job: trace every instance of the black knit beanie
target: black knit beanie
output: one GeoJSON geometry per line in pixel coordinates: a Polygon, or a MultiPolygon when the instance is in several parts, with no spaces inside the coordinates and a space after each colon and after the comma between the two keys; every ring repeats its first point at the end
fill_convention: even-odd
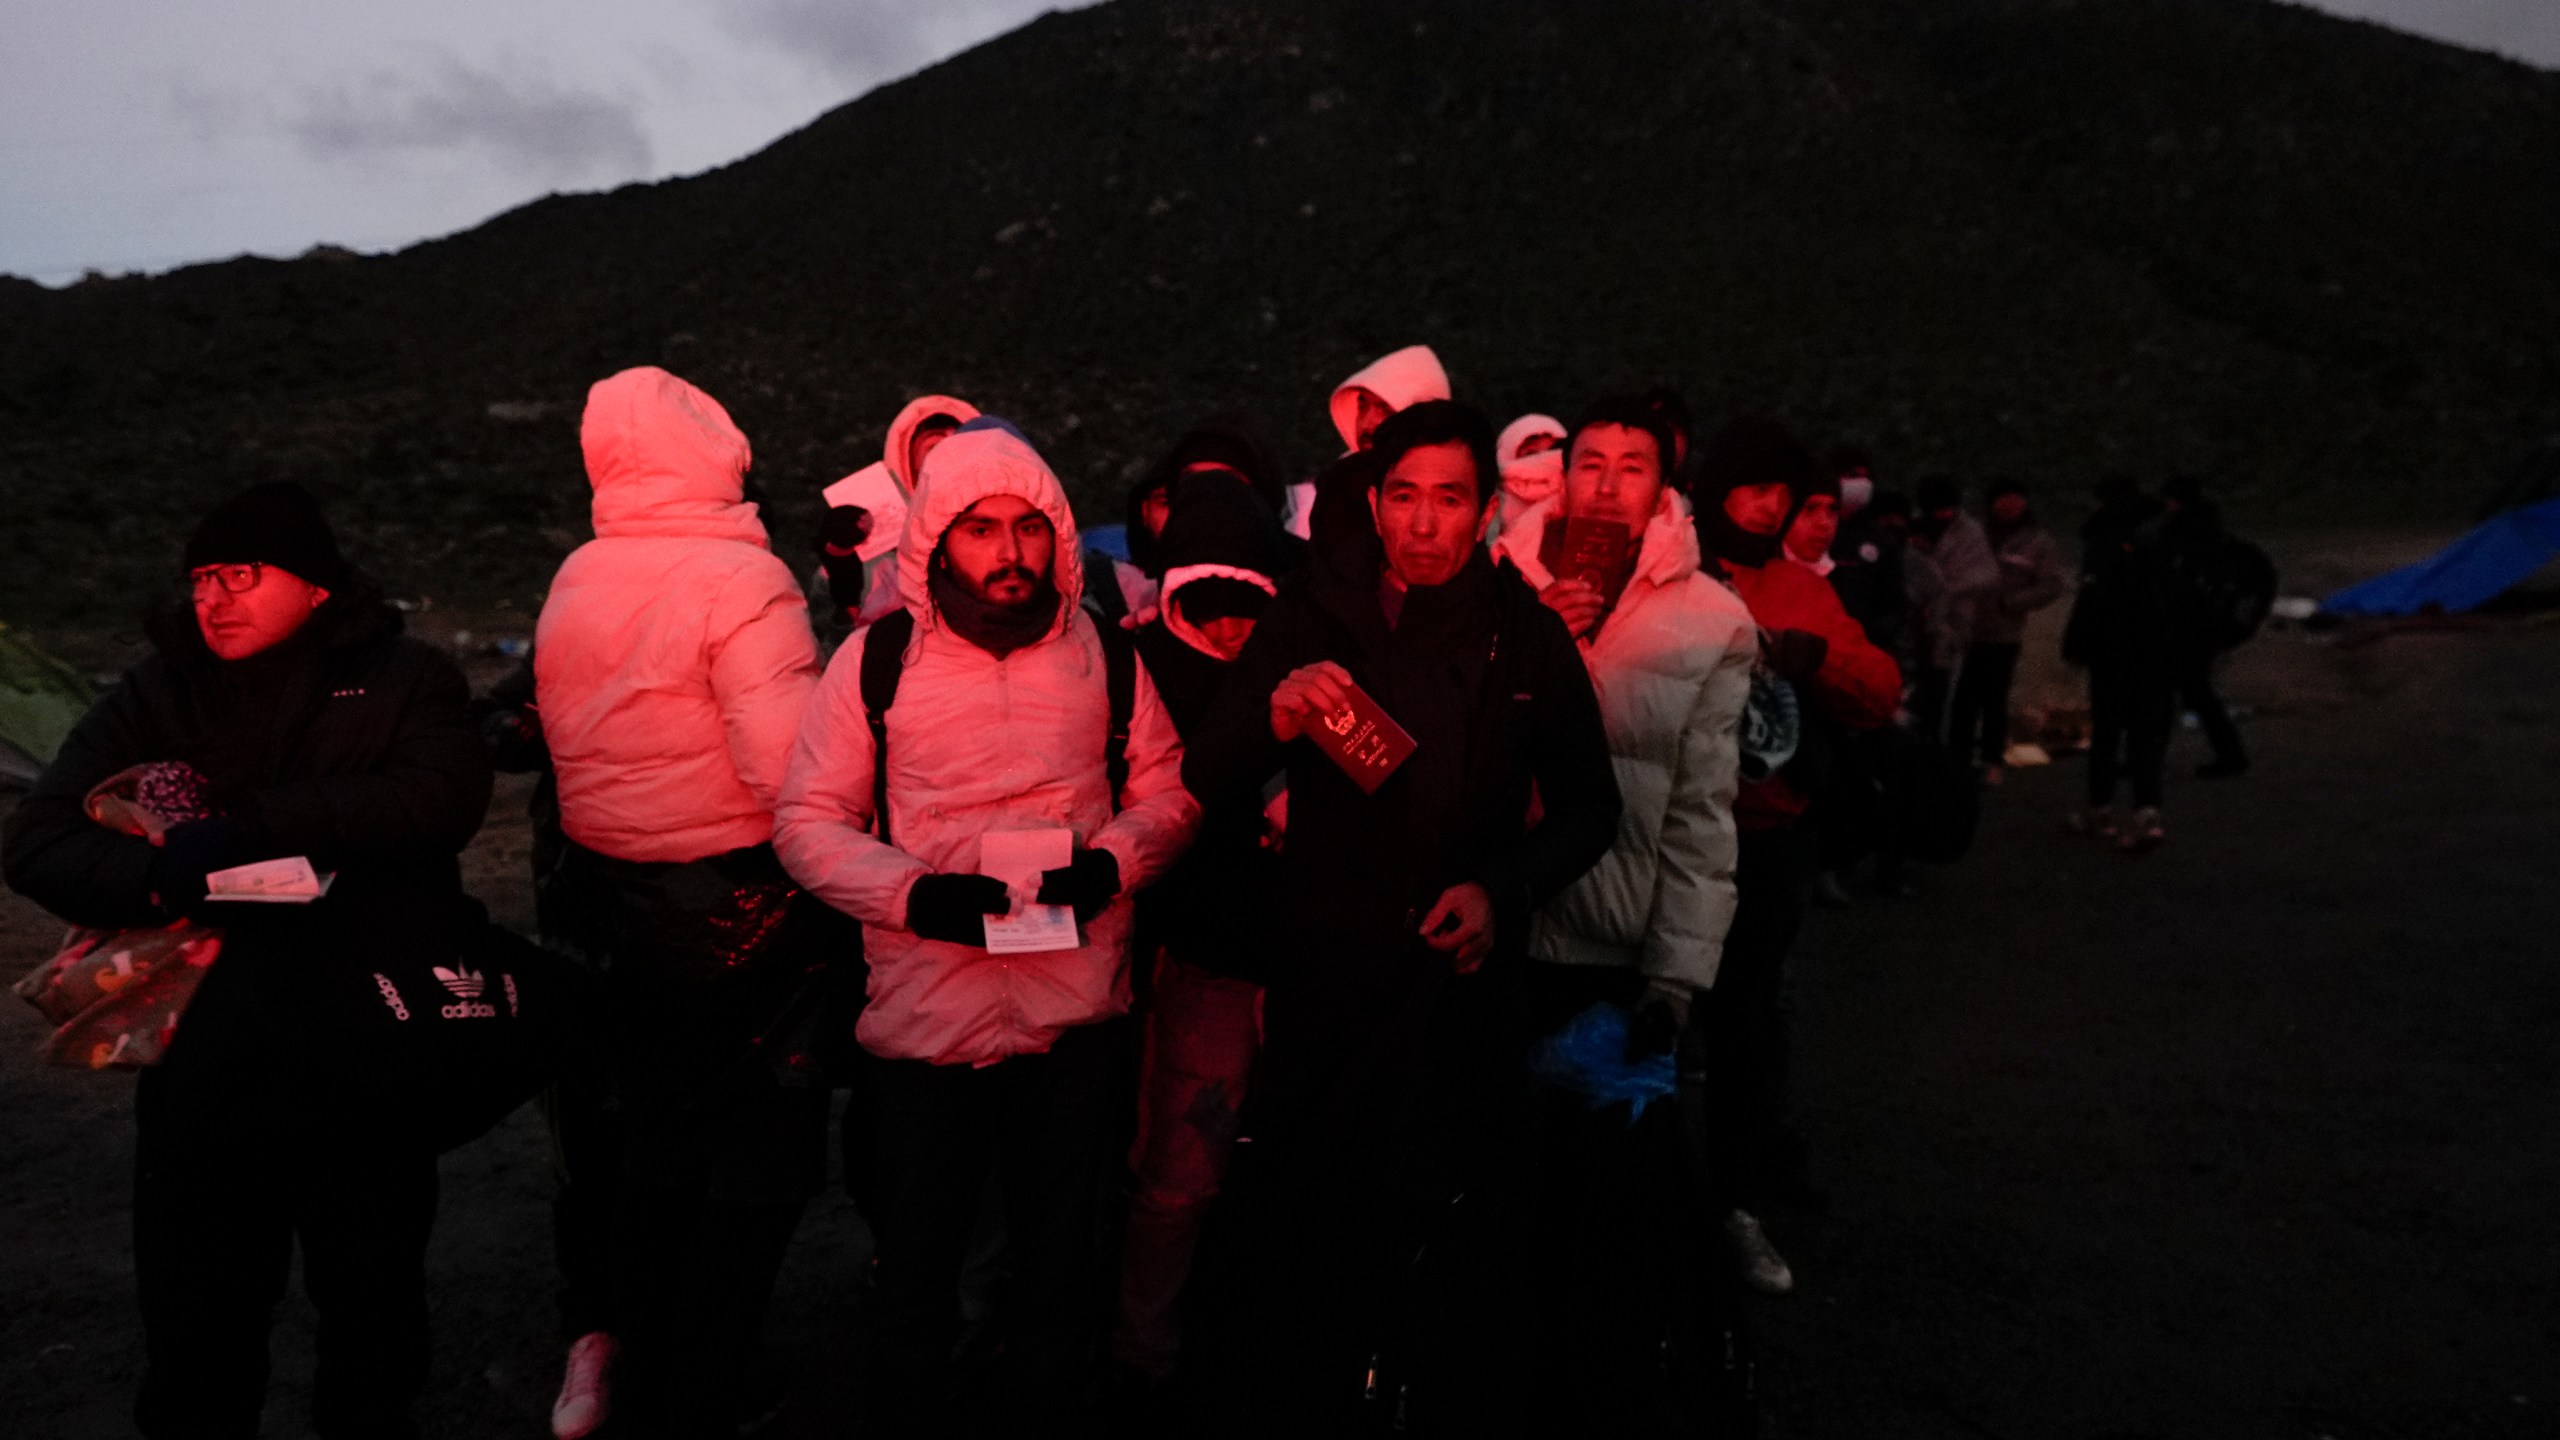
{"type": "Polygon", "coordinates": [[[316,500],[295,482],[275,481],[252,486],[216,506],[198,525],[184,548],[187,571],[223,564],[261,564],[283,570],[314,586],[335,591],[347,586],[347,569],[336,540],[316,500]]]}

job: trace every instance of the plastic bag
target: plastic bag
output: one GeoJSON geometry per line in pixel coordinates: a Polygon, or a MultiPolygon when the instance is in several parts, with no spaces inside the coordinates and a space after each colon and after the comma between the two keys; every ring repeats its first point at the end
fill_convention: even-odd
{"type": "Polygon", "coordinates": [[[57,1027],[39,1051],[46,1062],[81,1069],[138,1068],[159,1062],[203,974],[221,952],[220,932],[184,919],[162,928],[110,931],[74,927],[55,956],[19,982],[14,989],[57,1027]]]}
{"type": "MultiPolygon", "coordinates": [[[[21,980],[14,989],[57,1027],[39,1051],[48,1063],[83,1069],[138,1068],[159,1062],[204,972],[221,953],[221,931],[189,919],[163,926],[113,930],[73,927],[53,957],[21,980]]],[[[170,825],[209,815],[204,777],[182,762],[162,762],[129,767],[92,788],[83,804],[96,823],[159,843],[170,825]]]]}
{"type": "Polygon", "coordinates": [[[1625,1009],[1605,1002],[1593,1005],[1534,1047],[1529,1060],[1532,1076],[1581,1097],[1592,1110],[1623,1101],[1629,1102],[1631,1125],[1651,1101],[1671,1094],[1676,1085],[1676,1066],[1671,1054],[1658,1054],[1631,1061],[1627,1054],[1630,1015],[1625,1009]]]}

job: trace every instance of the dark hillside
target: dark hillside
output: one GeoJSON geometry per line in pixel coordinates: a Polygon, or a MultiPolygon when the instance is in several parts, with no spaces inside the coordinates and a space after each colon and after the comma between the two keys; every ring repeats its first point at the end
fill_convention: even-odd
{"type": "Polygon", "coordinates": [[[111,622],[169,562],[173,530],[213,493],[253,475],[298,475],[355,520],[365,553],[401,591],[528,596],[585,526],[573,424],[585,384],[628,363],[663,362],[722,396],[754,439],[787,549],[804,537],[815,486],[869,458],[895,405],[925,387],[955,390],[1022,421],[1092,506],[1184,420],[1231,399],[1261,404],[1317,459],[1325,388],[1370,353],[1428,339],[1487,408],[1565,404],[1622,377],[1678,377],[1704,415],[1765,406],[1827,437],[1863,440],[1901,471],[2020,472],[2063,494],[2102,468],[2207,470],[2263,510],[2457,516],[2560,414],[2560,76],[2257,0],[1755,0],[1722,4],[1505,0],[1121,0],[1035,24],[837,110],[743,162],[693,179],[534,203],[467,233],[386,257],[233,262],[52,292],[0,287],[0,614],[22,622],[111,622]]]}

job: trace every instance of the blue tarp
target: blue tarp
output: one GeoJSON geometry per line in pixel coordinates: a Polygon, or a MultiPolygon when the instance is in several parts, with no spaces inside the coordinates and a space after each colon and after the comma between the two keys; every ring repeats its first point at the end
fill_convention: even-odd
{"type": "Polygon", "coordinates": [[[2560,497],[2504,513],[2470,531],[2431,558],[2362,583],[2331,596],[2322,607],[2326,613],[2344,616],[2414,615],[2432,609],[2448,613],[2469,611],[2495,598],[2535,573],[2560,552],[2560,497]]]}
{"type": "Polygon", "coordinates": [[[1080,529],[1080,537],[1086,548],[1099,550],[1117,560],[1128,560],[1128,554],[1125,524],[1115,523],[1080,529]]]}

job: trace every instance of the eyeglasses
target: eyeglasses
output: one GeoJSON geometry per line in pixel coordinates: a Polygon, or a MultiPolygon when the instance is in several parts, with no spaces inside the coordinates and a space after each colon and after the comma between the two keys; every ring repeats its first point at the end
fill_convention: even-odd
{"type": "Polygon", "coordinates": [[[264,565],[260,561],[214,565],[195,569],[189,575],[192,590],[198,594],[204,593],[210,585],[218,585],[221,590],[234,594],[245,593],[257,587],[263,578],[264,565]]]}

